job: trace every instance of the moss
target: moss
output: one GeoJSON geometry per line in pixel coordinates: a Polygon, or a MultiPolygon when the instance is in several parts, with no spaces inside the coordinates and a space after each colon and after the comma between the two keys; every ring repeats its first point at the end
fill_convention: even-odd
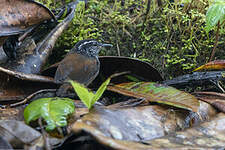
{"type": "MultiPolygon", "coordinates": [[[[71,49],[77,41],[89,38],[94,38],[104,42],[111,43],[115,46],[111,49],[101,51],[100,55],[119,55],[137,58],[151,63],[167,78],[183,74],[189,72],[198,66],[206,62],[213,48],[215,40],[215,29],[207,34],[204,29],[205,23],[205,16],[208,5],[208,0],[202,0],[194,1],[183,5],[178,2],[172,3],[168,0],[163,0],[163,6],[159,7],[155,1],[151,1],[151,6],[150,11],[146,14],[147,1],[126,0],[124,4],[120,3],[123,1],[111,0],[89,0],[88,4],[86,9],[83,3],[79,5],[72,23],[68,29],[59,40],[56,46],[56,51],[62,51],[71,49]]],[[[216,59],[224,59],[225,57],[224,43],[225,31],[223,28],[220,34],[219,44],[217,48],[216,59]]]]}

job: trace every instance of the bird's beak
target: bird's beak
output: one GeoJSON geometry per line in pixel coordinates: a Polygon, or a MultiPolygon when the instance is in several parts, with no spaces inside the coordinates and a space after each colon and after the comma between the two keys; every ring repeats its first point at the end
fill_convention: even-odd
{"type": "Polygon", "coordinates": [[[103,42],[101,46],[104,47],[113,47],[113,45],[111,44],[105,44],[103,42]]]}

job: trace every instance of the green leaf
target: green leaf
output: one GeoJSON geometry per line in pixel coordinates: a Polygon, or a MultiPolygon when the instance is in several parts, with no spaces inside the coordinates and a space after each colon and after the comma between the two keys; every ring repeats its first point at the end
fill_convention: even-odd
{"type": "Polygon", "coordinates": [[[184,109],[190,110],[196,112],[198,111],[199,103],[199,101],[192,95],[188,93],[175,89],[175,88],[152,82],[129,82],[131,83],[126,83],[120,84],[113,86],[109,86],[108,89],[109,90],[122,94],[138,98],[145,98],[146,101],[151,102],[155,102],[164,104],[184,109]]]}
{"type": "Polygon", "coordinates": [[[110,76],[106,81],[101,84],[101,86],[100,86],[95,94],[87,89],[88,88],[84,87],[85,86],[75,81],[70,80],[69,82],[71,83],[75,91],[79,97],[82,102],[89,108],[87,109],[91,109],[91,108],[98,99],[100,99],[100,98],[106,89],[108,85],[110,82],[111,78],[112,78],[125,74],[129,73],[127,72],[123,72],[119,73],[116,73],[110,76]]]}
{"type": "Polygon", "coordinates": [[[111,78],[108,78],[105,82],[101,84],[101,85],[98,89],[91,101],[91,105],[95,105],[94,104],[98,99],[100,99],[100,98],[106,89],[108,85],[110,82],[111,78]]]}
{"type": "Polygon", "coordinates": [[[94,93],[90,91],[88,91],[88,89],[81,84],[75,81],[70,80],[69,82],[71,83],[75,91],[80,99],[88,108],[89,110],[91,107],[91,100],[93,99],[94,95],[94,93]]]}
{"type": "Polygon", "coordinates": [[[108,84],[110,83],[111,78],[108,78],[105,82],[100,85],[102,86],[100,86],[95,94],[94,93],[90,91],[81,84],[75,81],[69,81],[72,85],[75,91],[79,97],[82,102],[89,108],[87,109],[91,109],[91,108],[97,100],[99,100],[102,95],[106,89],[108,84]]]}
{"type": "Polygon", "coordinates": [[[61,98],[55,97],[53,98],[43,98],[36,100],[32,102],[25,108],[24,113],[24,118],[26,123],[29,124],[30,122],[31,121],[36,120],[41,117],[47,122],[46,130],[52,130],[59,126],[66,126],[67,124],[67,115],[68,115],[74,112],[75,108],[73,100],[72,100],[68,98],[61,98]]]}
{"type": "Polygon", "coordinates": [[[212,4],[207,11],[206,16],[206,25],[205,29],[208,33],[216,24],[217,26],[218,22],[222,23],[225,19],[225,2],[220,0],[218,0],[212,4]]]}
{"type": "Polygon", "coordinates": [[[180,2],[181,4],[186,3],[191,3],[193,1],[191,0],[181,0],[180,2]]]}

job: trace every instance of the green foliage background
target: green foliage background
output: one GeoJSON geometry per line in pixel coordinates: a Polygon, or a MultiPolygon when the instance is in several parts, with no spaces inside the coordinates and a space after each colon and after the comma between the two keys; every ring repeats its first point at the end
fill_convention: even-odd
{"type": "MultiPolygon", "coordinates": [[[[161,5],[159,6],[156,0],[151,0],[150,11],[146,14],[148,0],[139,1],[135,0],[89,0],[86,8],[83,2],[77,10],[73,21],[68,29],[59,40],[55,48],[54,57],[61,59],[62,53],[72,48],[76,42],[83,39],[92,38],[98,39],[100,41],[113,44],[115,46],[109,50],[105,50],[101,51],[100,55],[119,55],[132,57],[150,62],[154,66],[160,71],[165,78],[176,76],[192,71],[196,67],[205,63],[208,59],[213,48],[216,30],[214,29],[207,34],[204,29],[205,25],[205,15],[209,4],[208,0],[193,0],[188,3],[184,3],[180,1],[172,2],[168,0],[163,0],[161,5]]],[[[225,59],[225,31],[223,26],[220,32],[220,36],[216,54],[216,59],[225,59]]],[[[56,5],[47,4],[52,7],[56,5]]]]}

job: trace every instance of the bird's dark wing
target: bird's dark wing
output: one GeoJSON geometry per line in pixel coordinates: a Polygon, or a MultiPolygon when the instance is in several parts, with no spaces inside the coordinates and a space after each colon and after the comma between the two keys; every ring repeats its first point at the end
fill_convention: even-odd
{"type": "Polygon", "coordinates": [[[81,54],[74,53],[66,56],[60,63],[57,69],[55,76],[55,81],[58,83],[60,83],[67,80],[74,80],[80,83],[87,85],[97,76],[99,68],[99,63],[97,59],[93,57],[89,57],[81,55],[81,54]]]}

